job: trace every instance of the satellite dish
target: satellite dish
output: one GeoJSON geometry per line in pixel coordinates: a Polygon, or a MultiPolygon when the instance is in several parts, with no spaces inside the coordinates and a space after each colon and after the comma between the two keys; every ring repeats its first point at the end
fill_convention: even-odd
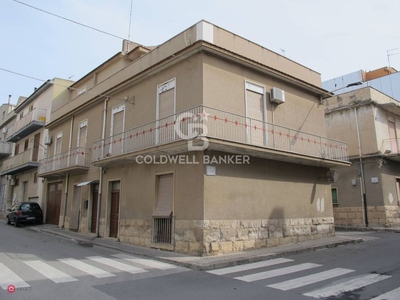
{"type": "Polygon", "coordinates": [[[333,170],[331,170],[326,173],[326,178],[329,183],[333,183],[337,182],[338,178],[339,178],[339,174],[335,171],[333,170]]]}

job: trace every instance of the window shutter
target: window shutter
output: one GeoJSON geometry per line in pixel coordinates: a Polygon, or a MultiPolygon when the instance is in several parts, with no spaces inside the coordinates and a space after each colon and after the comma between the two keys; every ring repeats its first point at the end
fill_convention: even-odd
{"type": "Polygon", "coordinates": [[[159,117],[160,119],[174,114],[174,99],[175,87],[164,92],[159,95],[159,117]]]}
{"type": "Polygon", "coordinates": [[[154,213],[153,212],[153,217],[169,217],[173,210],[173,174],[168,174],[166,175],[162,175],[158,176],[157,197],[157,201],[154,213]]]}
{"type": "Polygon", "coordinates": [[[87,126],[86,126],[79,128],[79,136],[78,147],[80,147],[85,148],[86,146],[86,138],[87,126]]]}
{"type": "Polygon", "coordinates": [[[258,93],[250,90],[246,90],[247,115],[248,119],[248,125],[250,125],[248,133],[249,135],[249,142],[253,144],[264,145],[264,130],[263,132],[264,125],[263,120],[264,122],[264,107],[263,94],[258,93]]]}

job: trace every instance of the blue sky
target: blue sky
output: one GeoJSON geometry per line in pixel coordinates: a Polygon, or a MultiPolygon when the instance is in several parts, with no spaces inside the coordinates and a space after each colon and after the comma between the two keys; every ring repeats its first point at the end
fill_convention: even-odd
{"type": "MultiPolygon", "coordinates": [[[[387,65],[387,49],[400,48],[400,0],[337,0],[333,1],[317,0],[258,0],[236,1],[221,0],[183,1],[133,0],[132,21],[130,29],[130,39],[144,45],[155,45],[160,44],[202,19],[206,20],[268,48],[319,72],[325,80],[361,69],[369,71],[387,65]]],[[[113,55],[121,50],[122,40],[71,23],[33,9],[12,0],[0,0],[0,17],[0,68],[9,70],[44,80],[56,77],[77,80],[113,55]]],[[[131,0],[20,0],[25,3],[124,38],[128,38],[131,0]]],[[[16,103],[18,96],[28,96],[43,82],[8,73],[0,70],[0,104],[8,101],[8,95],[12,95],[12,102],[16,103]]],[[[391,56],[391,66],[400,71],[400,54],[391,56]]],[[[400,53],[400,49],[390,53],[400,53]]]]}

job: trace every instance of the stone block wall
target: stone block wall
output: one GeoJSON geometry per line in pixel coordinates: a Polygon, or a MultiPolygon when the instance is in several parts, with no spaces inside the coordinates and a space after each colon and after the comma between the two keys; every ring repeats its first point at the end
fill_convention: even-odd
{"type": "Polygon", "coordinates": [[[283,219],[249,220],[177,220],[175,223],[175,251],[178,252],[199,255],[214,255],[224,253],[229,253],[266,247],[272,247],[285,244],[299,242],[322,237],[334,235],[334,227],[333,218],[307,218],[305,219],[283,219]]]}
{"type": "MultiPolygon", "coordinates": [[[[377,226],[382,227],[382,226],[387,227],[397,226],[400,225],[400,206],[370,206],[367,208],[369,227],[377,226]]],[[[334,207],[334,214],[335,226],[349,226],[364,227],[365,225],[363,207],[334,207]]]]}
{"type": "Polygon", "coordinates": [[[151,224],[151,220],[133,219],[121,219],[119,223],[119,233],[118,235],[121,242],[123,242],[141,246],[150,247],[152,234],[151,224]]]}

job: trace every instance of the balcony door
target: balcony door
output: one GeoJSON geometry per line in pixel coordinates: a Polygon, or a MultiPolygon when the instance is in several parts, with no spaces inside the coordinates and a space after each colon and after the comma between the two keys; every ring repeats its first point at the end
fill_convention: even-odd
{"type": "Polygon", "coordinates": [[[263,146],[267,145],[266,123],[266,105],[265,88],[259,85],[245,81],[245,85],[246,117],[246,122],[248,126],[246,134],[248,143],[263,146]]]}
{"type": "Polygon", "coordinates": [[[87,124],[88,124],[87,120],[79,123],[78,134],[77,146],[76,157],[76,164],[79,165],[85,165],[85,159],[87,155],[86,152],[87,129],[87,124]]]}
{"type": "Polygon", "coordinates": [[[390,147],[391,153],[398,153],[398,144],[396,130],[394,118],[389,118],[388,120],[388,124],[390,143],[390,147]]]}
{"type": "Polygon", "coordinates": [[[62,146],[62,133],[58,133],[56,136],[55,140],[54,151],[54,157],[53,166],[53,170],[58,170],[61,164],[61,157],[60,157],[62,146]]]}
{"type": "Polygon", "coordinates": [[[40,140],[40,133],[37,133],[34,137],[33,149],[32,156],[32,161],[38,161],[38,156],[40,140]]]}
{"type": "Polygon", "coordinates": [[[125,107],[124,104],[113,108],[112,110],[111,127],[110,131],[111,135],[109,151],[110,155],[119,155],[123,153],[123,149],[124,137],[123,133],[124,129],[125,107]]]}
{"type": "Polygon", "coordinates": [[[174,126],[176,107],[175,102],[175,79],[174,79],[158,86],[157,100],[156,125],[157,130],[156,137],[156,144],[164,144],[175,140],[175,133],[174,126]]]}

